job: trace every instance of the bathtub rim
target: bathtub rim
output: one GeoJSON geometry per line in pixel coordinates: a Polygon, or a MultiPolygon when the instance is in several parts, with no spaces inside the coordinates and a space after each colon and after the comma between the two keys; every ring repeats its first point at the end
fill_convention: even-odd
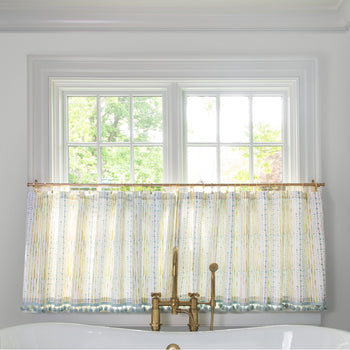
{"type": "MultiPolygon", "coordinates": [[[[284,329],[286,330],[295,328],[302,329],[321,329],[327,331],[332,331],[343,332],[350,335],[350,331],[320,325],[298,324],[281,324],[242,326],[219,326],[216,330],[214,325],[214,331],[206,330],[200,330],[197,332],[190,332],[187,327],[170,326],[166,326],[158,332],[153,331],[150,329],[139,329],[138,326],[133,327],[127,326],[121,326],[93,324],[88,324],[73,322],[68,322],[47,321],[43,322],[29,322],[2,328],[0,330],[0,334],[5,331],[19,329],[29,327],[29,328],[49,325],[49,327],[59,326],[70,327],[68,326],[77,327],[103,329],[110,331],[117,330],[122,331],[151,334],[164,333],[182,333],[196,334],[201,333],[222,332],[258,329],[269,329],[273,328],[284,329]],[[181,330],[178,328],[186,328],[186,330],[181,330]]],[[[145,327],[149,328],[151,327],[146,325],[145,327]]]]}

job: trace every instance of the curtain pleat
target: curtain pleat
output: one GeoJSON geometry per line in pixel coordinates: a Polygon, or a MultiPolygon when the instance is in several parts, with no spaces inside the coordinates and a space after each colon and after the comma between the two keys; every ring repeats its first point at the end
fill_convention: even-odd
{"type": "MultiPolygon", "coordinates": [[[[150,309],[152,292],[161,292],[163,297],[170,297],[172,289],[172,252],[174,245],[179,247],[178,292],[180,298],[187,299],[189,292],[198,292],[202,301],[210,299],[210,277],[209,264],[215,262],[220,266],[216,274],[217,308],[226,311],[238,311],[261,310],[269,311],[292,310],[322,310],[326,308],[325,279],[325,244],[321,190],[244,191],[211,192],[177,191],[132,192],[102,191],[76,191],[59,188],[47,188],[34,192],[29,192],[27,203],[26,243],[22,309],[26,311],[43,312],[51,311],[90,312],[146,311],[150,309]]],[[[204,310],[209,307],[201,305],[204,310]]]]}

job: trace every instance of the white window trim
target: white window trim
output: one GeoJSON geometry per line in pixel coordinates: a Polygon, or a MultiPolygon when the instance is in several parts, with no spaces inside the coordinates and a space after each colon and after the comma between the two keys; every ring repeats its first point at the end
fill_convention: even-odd
{"type": "MultiPolygon", "coordinates": [[[[280,86],[283,81],[291,97],[298,100],[298,106],[295,110],[291,105],[291,115],[289,119],[294,125],[290,130],[289,140],[297,140],[298,148],[294,152],[290,160],[291,164],[300,164],[301,173],[289,175],[293,180],[304,182],[321,180],[321,168],[319,150],[319,126],[317,114],[318,77],[317,73],[318,63],[316,58],[248,58],[244,59],[224,58],[203,58],[165,59],[136,58],[125,59],[115,58],[36,56],[28,56],[28,181],[38,180],[44,182],[63,181],[58,175],[53,173],[53,164],[60,156],[57,152],[51,153],[54,144],[60,145],[60,140],[50,131],[62,128],[53,117],[63,107],[56,104],[51,108],[50,101],[55,100],[64,85],[65,91],[78,82],[86,88],[96,86],[96,83],[112,88],[118,80],[125,88],[125,81],[132,82],[140,89],[145,80],[159,87],[159,84],[168,85],[169,93],[179,101],[182,89],[207,86],[215,87],[215,81],[223,87],[223,80],[231,87],[236,84],[241,90],[245,83],[249,86],[249,80],[254,80],[254,85],[260,82],[263,87],[269,80],[271,89],[274,84],[280,86]],[[178,86],[174,82],[180,82],[178,86]]],[[[179,130],[183,120],[167,120],[169,132],[166,136],[169,142],[183,146],[183,140],[179,130]]],[[[169,157],[169,166],[174,169],[183,168],[174,149],[169,157]]],[[[170,105],[168,108],[179,115],[182,107],[170,105]]],[[[168,181],[172,182],[180,176],[174,172],[174,178],[169,174],[168,181]]]]}
{"type": "MultiPolygon", "coordinates": [[[[298,107],[291,106],[291,121],[297,123],[289,137],[299,140],[299,146],[290,162],[300,161],[302,172],[298,175],[300,182],[321,181],[321,172],[318,109],[318,62],[316,58],[304,57],[279,57],[269,58],[249,57],[237,59],[233,58],[204,58],[188,57],[180,59],[164,58],[106,58],[84,57],[28,56],[28,181],[32,182],[36,179],[41,182],[53,182],[52,163],[55,157],[61,157],[57,153],[51,154],[50,149],[57,140],[50,130],[63,127],[53,123],[53,114],[59,113],[62,106],[58,105],[50,106],[50,102],[62,84],[67,85],[71,79],[80,80],[85,87],[90,84],[96,87],[96,79],[112,85],[112,80],[127,81],[133,80],[138,87],[142,87],[142,80],[152,80],[156,86],[161,81],[169,81],[169,91],[175,101],[181,99],[181,90],[199,80],[202,87],[206,82],[213,86],[213,80],[220,80],[221,87],[223,81],[234,81],[242,87],[242,82],[248,83],[249,78],[263,82],[276,80],[277,85],[284,79],[292,97],[298,97],[298,107]],[[171,83],[171,81],[182,81],[181,86],[171,83]]],[[[312,313],[258,313],[236,314],[216,314],[216,327],[253,326],[271,324],[293,323],[321,325],[321,312],[312,313]]],[[[56,321],[75,322],[142,328],[149,323],[149,315],[96,315],[68,314],[53,315],[32,314],[32,322],[51,320],[53,316],[56,321]]],[[[174,120],[169,118],[168,130],[172,130],[167,136],[169,143],[183,145],[182,136],[179,131],[182,122],[181,118],[174,120]]],[[[185,320],[178,316],[165,315],[163,325],[183,326],[185,320]]],[[[169,158],[175,169],[178,161],[177,152],[184,152],[180,149],[172,151],[169,158]]],[[[169,106],[175,114],[181,114],[183,106],[169,106]]],[[[202,326],[208,323],[208,314],[202,314],[200,317],[202,326]]],[[[169,182],[174,182],[173,178],[169,177],[169,182]]]]}

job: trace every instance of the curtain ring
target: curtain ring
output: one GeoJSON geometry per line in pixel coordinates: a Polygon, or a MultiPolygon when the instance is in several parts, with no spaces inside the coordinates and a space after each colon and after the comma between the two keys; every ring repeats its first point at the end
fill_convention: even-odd
{"type": "Polygon", "coordinates": [[[34,184],[34,192],[37,193],[38,191],[38,181],[39,180],[35,179],[34,184]]]}

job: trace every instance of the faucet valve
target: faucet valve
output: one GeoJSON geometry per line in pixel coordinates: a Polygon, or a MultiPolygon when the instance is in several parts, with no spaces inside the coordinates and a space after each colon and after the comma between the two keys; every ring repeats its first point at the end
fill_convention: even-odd
{"type": "Polygon", "coordinates": [[[200,295],[197,293],[188,293],[188,296],[191,298],[198,298],[200,295]]]}
{"type": "Polygon", "coordinates": [[[151,324],[150,322],[150,324],[153,331],[159,331],[161,326],[160,319],[160,310],[159,305],[160,307],[160,301],[161,293],[151,293],[152,301],[151,324]]]}
{"type": "Polygon", "coordinates": [[[151,293],[152,301],[151,326],[153,331],[159,331],[161,326],[160,321],[160,306],[171,306],[171,313],[175,315],[179,313],[183,313],[188,314],[189,318],[189,324],[188,324],[190,331],[197,331],[199,326],[198,321],[198,304],[211,305],[211,320],[210,331],[213,327],[214,309],[216,304],[215,297],[215,273],[219,267],[216,263],[212,263],[209,267],[211,274],[211,298],[209,302],[199,302],[198,299],[200,295],[197,293],[188,293],[190,300],[179,300],[177,293],[178,262],[178,249],[176,246],[173,251],[173,264],[172,275],[173,279],[172,296],[169,300],[160,300],[161,293],[151,293]],[[181,308],[182,306],[189,307],[189,309],[181,308]]]}

